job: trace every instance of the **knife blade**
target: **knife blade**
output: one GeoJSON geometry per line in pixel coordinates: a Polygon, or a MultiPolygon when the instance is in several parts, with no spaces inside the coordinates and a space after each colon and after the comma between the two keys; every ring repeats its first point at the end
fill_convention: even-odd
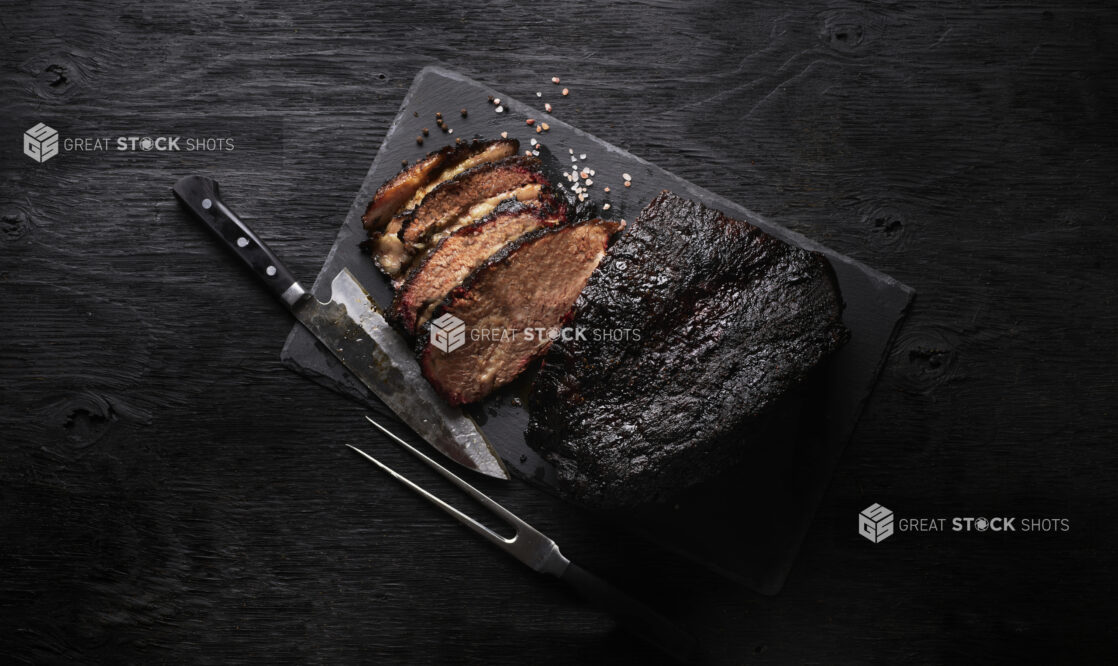
{"type": "Polygon", "coordinates": [[[507,480],[509,476],[501,460],[474,421],[459,409],[449,406],[433,389],[423,376],[419,366],[406,342],[388,323],[379,308],[348,269],[343,268],[332,280],[330,301],[322,302],[306,291],[262,240],[222,202],[218,182],[202,176],[188,176],[179,180],[172,189],[180,203],[215,234],[260,277],[297,320],[403,421],[432,446],[459,464],[488,476],[507,480]]]}

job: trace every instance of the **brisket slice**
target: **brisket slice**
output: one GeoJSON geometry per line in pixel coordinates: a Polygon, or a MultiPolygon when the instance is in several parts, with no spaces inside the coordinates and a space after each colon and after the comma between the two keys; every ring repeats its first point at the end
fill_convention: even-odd
{"type": "Polygon", "coordinates": [[[396,292],[391,311],[394,317],[409,334],[427,321],[431,313],[455,287],[459,285],[470,273],[503,248],[525,234],[541,228],[561,225],[565,220],[564,214],[550,207],[541,206],[539,200],[527,202],[514,202],[510,205],[504,205],[482,219],[457,229],[426,254],[409,272],[406,280],[396,292]]]}
{"type": "Polygon", "coordinates": [[[810,370],[846,341],[849,335],[841,321],[842,302],[833,271],[824,256],[789,245],[748,224],[665,191],[656,197],[611,249],[575,305],[572,325],[614,333],[556,342],[549,351],[527,403],[531,412],[526,441],[555,466],[563,495],[586,506],[618,509],[665,499],[737,462],[763,418],[785,393],[802,382],[810,370]]]}
{"type": "Polygon", "coordinates": [[[362,219],[367,230],[374,232],[384,227],[393,216],[400,212],[414,207],[432,187],[455,176],[463,170],[487,162],[499,160],[516,154],[519,149],[518,140],[475,141],[467,144],[454,145],[432,152],[410,167],[404,169],[387,181],[377,190],[362,219]]]}
{"type": "Polygon", "coordinates": [[[605,253],[609,239],[623,226],[623,222],[591,220],[558,227],[543,228],[523,236],[490,258],[447,296],[420,331],[417,348],[421,368],[432,386],[453,406],[479,400],[519,375],[532,360],[543,354],[552,342],[546,331],[558,330],[568,318],[572,305],[605,253]],[[466,328],[464,345],[444,352],[431,342],[432,326],[440,327],[455,323],[448,315],[464,323],[466,328]]]}

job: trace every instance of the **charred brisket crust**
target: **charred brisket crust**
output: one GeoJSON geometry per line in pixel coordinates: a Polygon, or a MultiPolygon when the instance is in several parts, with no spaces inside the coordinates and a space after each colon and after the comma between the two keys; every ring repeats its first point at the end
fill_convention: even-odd
{"type": "Polygon", "coordinates": [[[561,492],[573,501],[590,507],[616,509],[667,499],[739,461],[765,416],[850,334],[841,323],[842,303],[833,269],[822,255],[791,246],[747,223],[663,191],[612,246],[575,304],[573,324],[588,329],[636,329],[641,339],[557,341],[548,352],[528,400],[530,418],[525,440],[556,468],[561,492]]]}
{"type": "MultiPolygon", "coordinates": [[[[476,179],[489,173],[504,169],[516,170],[531,175],[526,184],[534,183],[549,184],[542,172],[542,164],[538,158],[520,155],[478,165],[464,171],[454,178],[441,183],[427,193],[422,202],[402,217],[402,225],[398,235],[402,240],[409,233],[409,229],[427,201],[451,196],[474,185],[476,179]]],[[[425,230],[416,241],[422,241],[430,230],[425,230]]],[[[475,198],[474,203],[480,202],[475,198]]]]}
{"type": "MultiPolygon", "coordinates": [[[[475,140],[469,143],[450,145],[429,153],[414,164],[401,170],[378,188],[362,217],[365,228],[371,232],[381,226],[394,216],[398,209],[387,212],[374,219],[371,214],[377,203],[395,187],[401,186],[405,180],[422,168],[429,165],[432,169],[432,178],[427,179],[428,182],[442,172],[491,147],[501,143],[511,143],[513,155],[519,150],[519,142],[515,139],[500,139],[489,141],[475,140]]],[[[410,193],[404,202],[411,197],[410,193]]],[[[427,184],[422,182],[419,187],[427,184]]]]}
{"type": "MultiPolygon", "coordinates": [[[[570,212],[568,203],[566,197],[555,188],[550,182],[546,182],[541,189],[540,194],[537,200],[542,208],[556,216],[564,218],[568,218],[570,212]]],[[[513,201],[508,203],[511,205],[518,203],[529,203],[513,201]]]]}
{"type": "MultiPolygon", "coordinates": [[[[524,235],[487,259],[443,299],[442,303],[436,308],[429,319],[417,331],[414,349],[421,366],[425,370],[424,357],[430,350],[430,325],[439,318],[460,299],[467,295],[480,280],[490,271],[498,270],[503,262],[521,249],[550,234],[567,233],[579,227],[592,224],[604,226],[609,232],[605,242],[607,246],[623,227],[624,223],[597,219],[590,219],[548,228],[542,228],[524,235]]],[[[523,359],[520,365],[521,370],[547,350],[545,346],[534,356],[523,359]]],[[[563,322],[569,321],[571,313],[567,312],[563,322]]],[[[433,386],[441,393],[441,388],[433,382],[433,386]]]]}

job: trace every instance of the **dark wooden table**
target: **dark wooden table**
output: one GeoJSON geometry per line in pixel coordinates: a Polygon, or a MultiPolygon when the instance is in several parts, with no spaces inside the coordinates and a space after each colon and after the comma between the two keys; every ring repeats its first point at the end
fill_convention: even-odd
{"type": "MultiPolygon", "coordinates": [[[[782,594],[759,597],[519,484],[496,491],[497,498],[557,539],[568,555],[660,605],[701,638],[712,663],[1020,660],[1065,663],[1114,657],[1118,401],[1115,112],[1118,108],[1118,25],[1106,3],[854,2],[565,2],[550,6],[462,0],[455,3],[7,3],[0,19],[3,40],[0,273],[0,650],[10,661],[140,663],[610,663],[656,659],[616,629],[611,619],[478,541],[352,455],[343,442],[375,441],[357,406],[290,373],[277,359],[290,319],[172,199],[169,187],[181,175],[201,171],[215,176],[300,275],[314,275],[414,74],[426,64],[444,64],[527,101],[557,74],[571,91],[561,116],[589,131],[916,287],[919,296],[782,594]],[[1067,518],[1067,532],[904,532],[875,545],[857,535],[856,514],[875,501],[904,517],[1001,516],[1067,518]],[[234,151],[67,151],[40,164],[21,154],[21,133],[42,121],[66,138],[135,136],[232,137],[234,151]]],[[[379,446],[387,461],[432,484],[404,454],[379,446]]]]}

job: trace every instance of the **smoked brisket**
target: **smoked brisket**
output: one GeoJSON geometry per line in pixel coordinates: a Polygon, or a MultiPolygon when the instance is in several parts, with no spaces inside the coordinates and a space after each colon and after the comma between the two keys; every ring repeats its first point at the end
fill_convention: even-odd
{"type": "Polygon", "coordinates": [[[665,499],[736,462],[750,442],[751,431],[785,393],[802,382],[809,371],[847,340],[848,332],[841,322],[842,301],[832,267],[821,254],[805,251],[768,235],[754,226],[665,191],[656,197],[613,245],[575,304],[571,326],[585,328],[585,336],[557,341],[550,349],[527,402],[532,416],[526,431],[527,442],[556,467],[561,491],[572,500],[592,507],[621,508],[665,499]]]}

